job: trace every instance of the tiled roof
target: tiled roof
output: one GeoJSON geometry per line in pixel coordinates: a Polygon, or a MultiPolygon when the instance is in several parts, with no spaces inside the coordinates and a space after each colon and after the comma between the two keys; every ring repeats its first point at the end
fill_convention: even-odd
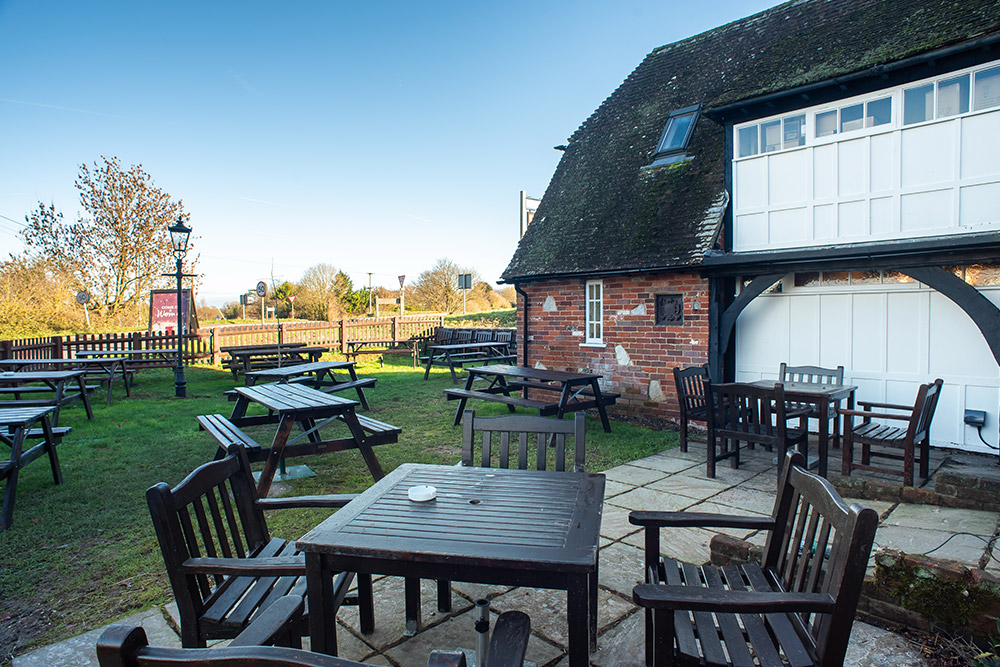
{"type": "Polygon", "coordinates": [[[724,132],[721,125],[703,116],[698,122],[686,153],[694,159],[647,169],[670,111],[697,104],[718,107],[866,70],[949,45],[958,44],[1000,31],[1000,3],[996,0],[796,0],[653,51],[572,136],[534,218],[501,279],[507,281],[550,276],[697,266],[716,237],[728,200],[724,188],[724,132]]]}

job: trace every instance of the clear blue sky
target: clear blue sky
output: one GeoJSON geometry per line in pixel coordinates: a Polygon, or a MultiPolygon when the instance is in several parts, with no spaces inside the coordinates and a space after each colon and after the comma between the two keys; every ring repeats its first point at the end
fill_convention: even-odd
{"type": "Polygon", "coordinates": [[[445,256],[495,282],[517,246],[519,189],[540,198],[562,153],[555,151],[652,49],[775,5],[773,0],[720,0],[710,3],[633,1],[475,2],[152,2],[0,0],[0,251],[1,256],[22,251],[17,235],[25,216],[42,200],[75,219],[79,201],[73,185],[81,163],[117,155],[124,165],[142,164],[158,186],[185,204],[194,230],[204,276],[198,297],[218,306],[262,280],[298,280],[306,268],[325,261],[350,273],[357,287],[373,282],[395,288],[399,273],[411,280],[445,256]]]}

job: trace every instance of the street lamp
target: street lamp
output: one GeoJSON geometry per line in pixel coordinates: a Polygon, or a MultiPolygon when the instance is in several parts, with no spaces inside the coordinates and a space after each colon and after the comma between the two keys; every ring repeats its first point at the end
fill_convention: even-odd
{"type": "Polygon", "coordinates": [[[175,369],[175,396],[180,397],[186,397],[186,380],[184,375],[183,356],[183,319],[182,296],[182,279],[184,275],[182,271],[182,262],[187,252],[188,239],[192,230],[184,225],[183,219],[179,215],[176,224],[167,228],[170,234],[173,253],[176,259],[176,269],[175,273],[177,289],[177,359],[175,369]]]}

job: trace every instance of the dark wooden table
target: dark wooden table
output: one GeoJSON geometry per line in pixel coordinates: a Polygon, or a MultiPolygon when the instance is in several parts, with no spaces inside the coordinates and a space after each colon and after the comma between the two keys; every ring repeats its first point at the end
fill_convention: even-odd
{"type": "Polygon", "coordinates": [[[79,400],[83,402],[88,419],[93,419],[93,414],[89,399],[88,387],[85,382],[86,371],[78,369],[72,370],[60,370],[43,369],[27,371],[0,371],[0,393],[14,395],[14,399],[0,401],[1,407],[44,407],[51,406],[55,408],[51,419],[53,424],[57,424],[60,410],[64,406],[79,400]],[[21,395],[36,395],[40,393],[53,394],[44,398],[21,398],[21,395]],[[77,392],[67,392],[67,384],[76,384],[77,392]]]}
{"type": "Polygon", "coordinates": [[[287,345],[275,346],[236,346],[220,348],[220,351],[228,354],[230,358],[226,364],[232,372],[234,379],[238,378],[239,374],[261,369],[263,367],[278,367],[319,361],[320,357],[331,348],[323,346],[309,346],[297,343],[287,345]]]}
{"type": "Polygon", "coordinates": [[[426,367],[424,379],[427,380],[432,366],[437,365],[449,366],[453,383],[457,383],[458,379],[455,372],[456,367],[460,369],[467,363],[487,363],[494,361],[509,363],[516,359],[510,352],[510,342],[490,341],[492,342],[477,342],[450,344],[428,344],[425,349],[426,353],[426,367]]]}
{"type": "Polygon", "coordinates": [[[130,389],[128,377],[129,372],[123,359],[119,357],[111,358],[96,358],[70,358],[6,359],[0,360],[0,369],[15,371],[30,369],[85,369],[87,377],[99,377],[102,382],[107,382],[108,386],[106,403],[110,406],[114,381],[121,379],[125,385],[126,395],[130,395],[130,389]]]}
{"type": "MultiPolygon", "coordinates": [[[[852,385],[827,384],[794,382],[782,382],[774,380],[762,380],[749,383],[754,386],[773,389],[775,384],[783,384],[786,403],[805,403],[816,405],[819,413],[818,442],[818,461],[816,465],[818,474],[825,478],[827,474],[827,463],[829,444],[829,411],[831,402],[847,401],[848,409],[854,409],[856,386],[852,385]]],[[[808,466],[813,467],[808,455],[808,437],[805,442],[802,446],[802,453],[806,460],[808,466]]]]}
{"type": "Polygon", "coordinates": [[[585,667],[596,644],[598,546],[605,482],[602,474],[404,464],[297,541],[297,548],[305,553],[312,650],[336,655],[335,608],[332,598],[332,572],[342,571],[563,590],[567,591],[569,665],[585,667]],[[426,503],[408,500],[409,487],[428,484],[437,488],[437,498],[426,503]]]}
{"type": "Polygon", "coordinates": [[[418,350],[421,339],[412,338],[399,340],[387,339],[369,339],[347,340],[342,348],[345,356],[349,359],[356,361],[359,355],[380,354],[410,354],[412,358],[412,365],[416,369],[418,356],[418,350]]]}
{"type": "Polygon", "coordinates": [[[444,389],[449,400],[459,400],[454,423],[459,426],[466,403],[469,398],[505,403],[512,413],[516,407],[536,408],[541,416],[554,415],[560,418],[568,412],[597,408],[605,432],[611,431],[606,409],[606,405],[614,405],[619,394],[603,392],[598,384],[603,375],[538,369],[524,366],[495,365],[466,368],[468,374],[464,389],[444,389]],[[528,391],[538,390],[547,400],[528,399],[528,391]],[[473,384],[477,379],[488,380],[487,387],[474,388],[473,384]],[[511,396],[512,392],[525,391],[524,397],[511,396]],[[559,394],[555,400],[551,400],[553,394],[559,394]]]}
{"type": "Polygon", "coordinates": [[[234,388],[238,396],[230,421],[237,426],[242,426],[277,423],[277,429],[270,448],[264,453],[265,463],[258,482],[259,497],[266,497],[279,461],[284,458],[358,448],[375,480],[381,479],[385,475],[372,449],[372,445],[396,442],[398,433],[367,436],[355,411],[358,402],[295,383],[268,384],[234,388]],[[329,440],[322,439],[319,430],[334,421],[342,422],[350,430],[350,436],[329,440]],[[248,406],[255,403],[268,409],[268,415],[247,415],[248,406]],[[298,422],[304,432],[290,441],[291,428],[298,422]],[[305,443],[298,441],[306,437],[305,443]]]}
{"type": "Polygon", "coordinates": [[[355,367],[355,362],[347,361],[319,361],[248,372],[243,375],[247,386],[252,386],[261,381],[282,383],[302,379],[307,386],[326,392],[336,392],[352,389],[356,390],[358,399],[365,410],[370,409],[364,391],[364,387],[374,386],[377,378],[358,378],[355,367]],[[337,376],[334,371],[346,371],[349,379],[343,379],[337,376]]]}
{"type": "Polygon", "coordinates": [[[11,527],[19,470],[43,454],[48,454],[55,485],[63,482],[56,450],[57,440],[53,433],[50,415],[56,408],[52,406],[41,407],[0,408],[0,441],[10,447],[10,457],[5,461],[0,461],[0,480],[7,479],[0,515],[0,532],[11,527]],[[25,451],[24,444],[29,437],[37,437],[31,430],[37,424],[40,428],[41,442],[25,451]]]}

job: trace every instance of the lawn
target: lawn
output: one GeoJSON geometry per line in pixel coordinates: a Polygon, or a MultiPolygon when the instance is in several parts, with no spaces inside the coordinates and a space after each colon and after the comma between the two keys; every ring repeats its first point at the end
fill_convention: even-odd
{"type": "MultiPolygon", "coordinates": [[[[132,613],[173,599],[145,504],[145,489],[160,481],[176,485],[188,472],[214,456],[215,442],[197,428],[195,415],[217,412],[228,415],[232,407],[222,393],[234,385],[231,374],[218,368],[194,367],[187,369],[187,399],[175,399],[172,370],[140,371],[130,399],[119,385],[109,407],[98,392],[93,402],[95,418],[89,422],[79,404],[62,410],[60,425],[74,427],[58,449],[65,483],[55,487],[44,456],[21,471],[13,528],[0,534],[0,664],[11,655],[104,625],[132,613]]],[[[455,403],[446,401],[441,390],[452,385],[448,369],[433,369],[428,380],[402,360],[387,359],[384,369],[375,360],[358,364],[359,375],[378,377],[377,387],[368,391],[372,417],[402,428],[399,443],[375,447],[376,453],[386,473],[405,462],[453,464],[460,458],[460,430],[452,425],[455,403]]],[[[604,434],[596,417],[587,417],[587,470],[599,471],[676,445],[678,435],[615,421],[612,434],[604,434]]],[[[306,463],[318,475],[292,481],[288,495],[358,492],[370,485],[371,477],[357,452],[341,452],[294,460],[290,464],[306,463]]],[[[293,540],[330,514],[328,510],[287,510],[269,515],[269,525],[274,535],[293,540]]],[[[478,403],[477,414],[505,414],[504,405],[478,403]]],[[[246,429],[261,442],[269,442],[274,426],[246,429]]]]}

